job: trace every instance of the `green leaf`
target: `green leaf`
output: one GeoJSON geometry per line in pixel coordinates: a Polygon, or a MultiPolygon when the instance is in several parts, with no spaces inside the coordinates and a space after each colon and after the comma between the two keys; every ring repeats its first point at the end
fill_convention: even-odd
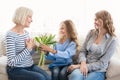
{"type": "MultiPolygon", "coordinates": [[[[55,36],[56,35],[49,34],[51,35],[43,34],[38,37],[35,37],[35,41],[39,43],[40,45],[41,43],[49,46],[55,45],[56,41],[54,40],[55,36]]],[[[40,53],[40,59],[38,65],[39,66],[40,66],[44,65],[45,61],[45,56],[44,58],[45,55],[43,51],[41,52],[39,47],[36,48],[38,53],[40,53]]]]}
{"type": "Polygon", "coordinates": [[[53,35],[52,38],[53,40],[55,37],[55,35],[53,35]]]}
{"type": "Polygon", "coordinates": [[[52,41],[47,43],[48,45],[52,45],[56,43],[56,41],[52,41]]]}
{"type": "Polygon", "coordinates": [[[40,38],[43,44],[46,44],[47,35],[45,34],[46,35],[41,35],[41,37],[40,38]]]}
{"type": "Polygon", "coordinates": [[[46,44],[52,43],[54,40],[55,34],[53,37],[52,33],[48,38],[46,44]]]}
{"type": "Polygon", "coordinates": [[[39,43],[40,43],[40,39],[37,37],[35,37],[35,40],[39,43]]]}
{"type": "Polygon", "coordinates": [[[52,34],[49,34],[51,35],[47,37],[46,42],[47,43],[51,41],[52,34]]]}

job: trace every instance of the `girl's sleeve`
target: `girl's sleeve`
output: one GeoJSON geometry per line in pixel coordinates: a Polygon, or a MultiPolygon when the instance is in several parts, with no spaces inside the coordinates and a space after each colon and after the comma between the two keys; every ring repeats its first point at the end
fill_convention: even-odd
{"type": "Polygon", "coordinates": [[[76,50],[76,43],[72,41],[71,43],[70,41],[70,43],[65,51],[63,51],[57,50],[57,53],[54,55],[57,59],[57,57],[64,58],[71,58],[74,54],[75,56],[76,50]]]}

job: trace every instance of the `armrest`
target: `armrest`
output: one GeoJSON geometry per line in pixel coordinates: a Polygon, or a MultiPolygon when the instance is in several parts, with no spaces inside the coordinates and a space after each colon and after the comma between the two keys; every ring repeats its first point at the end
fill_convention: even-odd
{"type": "Polygon", "coordinates": [[[7,56],[1,56],[0,59],[0,74],[6,74],[6,70],[7,60],[7,56]]]}
{"type": "Polygon", "coordinates": [[[116,76],[119,76],[120,74],[120,59],[113,57],[115,58],[111,58],[108,68],[106,72],[106,77],[109,78],[116,76]]]}

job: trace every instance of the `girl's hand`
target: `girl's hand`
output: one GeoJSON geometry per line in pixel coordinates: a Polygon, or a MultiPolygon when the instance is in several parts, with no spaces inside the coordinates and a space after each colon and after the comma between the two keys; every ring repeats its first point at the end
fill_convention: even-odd
{"type": "Polygon", "coordinates": [[[81,62],[80,68],[81,72],[84,76],[87,76],[88,70],[86,62],[82,61],[84,62],[81,62]]]}
{"type": "Polygon", "coordinates": [[[40,47],[41,50],[44,51],[50,52],[54,54],[58,52],[57,51],[44,44],[41,44],[40,47]]]}
{"type": "Polygon", "coordinates": [[[80,67],[79,63],[78,65],[70,65],[68,68],[68,72],[70,72],[70,73],[75,69],[80,68],[80,67]]]}
{"type": "Polygon", "coordinates": [[[50,51],[50,47],[46,46],[48,45],[42,44],[41,43],[40,47],[42,51],[50,51]]]}

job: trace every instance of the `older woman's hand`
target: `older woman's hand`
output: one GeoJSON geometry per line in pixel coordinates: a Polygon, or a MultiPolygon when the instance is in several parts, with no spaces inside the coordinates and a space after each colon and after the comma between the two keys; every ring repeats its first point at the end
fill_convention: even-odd
{"type": "Polygon", "coordinates": [[[25,43],[26,41],[26,45],[27,49],[32,50],[35,45],[34,43],[34,39],[33,39],[29,38],[31,39],[26,39],[25,43]]]}

